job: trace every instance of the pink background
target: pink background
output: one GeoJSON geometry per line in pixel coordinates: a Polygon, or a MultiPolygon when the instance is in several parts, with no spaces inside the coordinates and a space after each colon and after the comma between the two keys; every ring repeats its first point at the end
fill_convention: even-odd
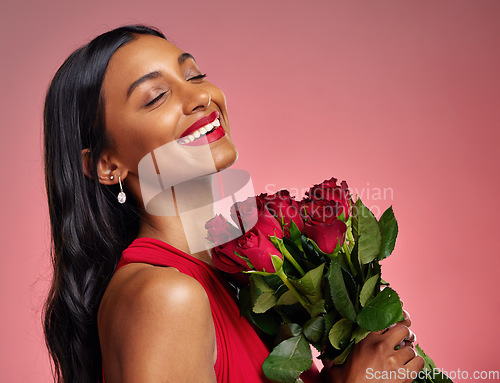
{"type": "Polygon", "coordinates": [[[395,254],[384,263],[384,278],[392,282],[412,316],[413,328],[425,350],[447,371],[500,370],[498,355],[500,305],[497,291],[500,239],[498,222],[500,115],[500,2],[496,0],[440,0],[292,1],[288,0],[216,1],[2,1],[0,8],[1,75],[0,113],[2,117],[1,186],[0,331],[0,382],[47,382],[51,373],[38,319],[50,276],[48,256],[49,231],[42,171],[42,106],[45,90],[56,69],[70,52],[97,34],[126,22],[157,25],[175,44],[194,54],[203,71],[227,93],[234,140],[241,151],[237,167],[251,171],[257,192],[287,187],[299,191],[332,175],[345,180],[378,212],[393,204],[401,228],[395,254]],[[391,189],[381,196],[376,192],[391,189]]]}

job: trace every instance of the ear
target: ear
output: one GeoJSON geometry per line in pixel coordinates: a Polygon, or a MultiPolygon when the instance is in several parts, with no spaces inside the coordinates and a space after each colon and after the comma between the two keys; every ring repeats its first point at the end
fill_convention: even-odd
{"type": "MultiPolygon", "coordinates": [[[[109,154],[105,152],[99,159],[97,163],[97,174],[100,184],[110,185],[118,183],[118,176],[120,176],[122,180],[126,178],[128,171],[127,169],[123,169],[121,165],[117,163],[110,158],[109,154]]],[[[90,149],[84,149],[81,151],[82,159],[83,171],[86,176],[92,179],[94,178],[94,172],[92,168],[92,159],[90,149]]]]}

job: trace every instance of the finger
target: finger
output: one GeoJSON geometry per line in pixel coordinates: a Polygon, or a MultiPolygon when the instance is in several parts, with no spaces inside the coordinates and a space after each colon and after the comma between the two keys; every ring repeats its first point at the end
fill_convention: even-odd
{"type": "Polygon", "coordinates": [[[405,346],[395,351],[395,354],[397,359],[401,364],[405,364],[417,356],[417,354],[415,350],[409,346],[405,346]]]}
{"type": "Polygon", "coordinates": [[[404,319],[409,319],[410,317],[409,313],[404,309],[402,309],[404,319]]]}
{"type": "Polygon", "coordinates": [[[416,336],[414,332],[410,329],[409,328],[409,333],[404,339],[403,338],[399,344],[400,347],[404,347],[406,343],[413,344],[415,341],[416,343],[416,336]]]}
{"type": "Polygon", "coordinates": [[[384,334],[382,336],[386,337],[388,342],[391,346],[393,348],[397,345],[411,334],[409,328],[403,324],[398,322],[395,326],[390,329],[384,334]]]}
{"type": "Polygon", "coordinates": [[[414,348],[414,343],[410,341],[406,340],[405,340],[400,343],[401,348],[402,347],[407,346],[414,348]]]}
{"type": "Polygon", "coordinates": [[[410,328],[409,330],[410,334],[403,340],[408,341],[412,343],[417,341],[415,340],[417,339],[415,334],[410,328]]]}
{"type": "Polygon", "coordinates": [[[409,313],[405,310],[403,308],[403,315],[404,319],[398,323],[401,323],[408,327],[412,326],[411,325],[411,321],[409,313]]]}
{"type": "Polygon", "coordinates": [[[387,332],[387,331],[395,326],[396,326],[397,323],[394,323],[385,329],[381,331],[376,332],[382,334],[383,334],[387,332]]]}
{"type": "Polygon", "coordinates": [[[404,346],[409,345],[412,347],[413,347],[413,343],[416,342],[416,336],[412,331],[410,328],[410,334],[398,344],[399,348],[406,347],[404,346]]]}

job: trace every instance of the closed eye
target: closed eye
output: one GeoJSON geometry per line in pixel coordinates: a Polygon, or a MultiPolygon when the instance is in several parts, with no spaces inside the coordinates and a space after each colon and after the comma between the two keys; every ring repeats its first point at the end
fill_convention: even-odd
{"type": "Polygon", "coordinates": [[[161,93],[156,97],[150,101],[144,106],[147,107],[148,107],[153,105],[161,99],[167,92],[163,92],[161,93]]]}
{"type": "Polygon", "coordinates": [[[202,74],[195,76],[188,79],[188,81],[195,80],[202,80],[208,75],[206,74],[202,74]]]}

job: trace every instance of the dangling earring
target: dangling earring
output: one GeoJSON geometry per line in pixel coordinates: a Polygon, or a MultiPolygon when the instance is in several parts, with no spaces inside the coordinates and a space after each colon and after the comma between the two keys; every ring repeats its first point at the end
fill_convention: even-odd
{"type": "Polygon", "coordinates": [[[126,195],[123,190],[122,184],[120,176],[117,177],[119,177],[119,181],[120,191],[117,197],[118,202],[122,204],[125,203],[126,199],[126,195]]]}

